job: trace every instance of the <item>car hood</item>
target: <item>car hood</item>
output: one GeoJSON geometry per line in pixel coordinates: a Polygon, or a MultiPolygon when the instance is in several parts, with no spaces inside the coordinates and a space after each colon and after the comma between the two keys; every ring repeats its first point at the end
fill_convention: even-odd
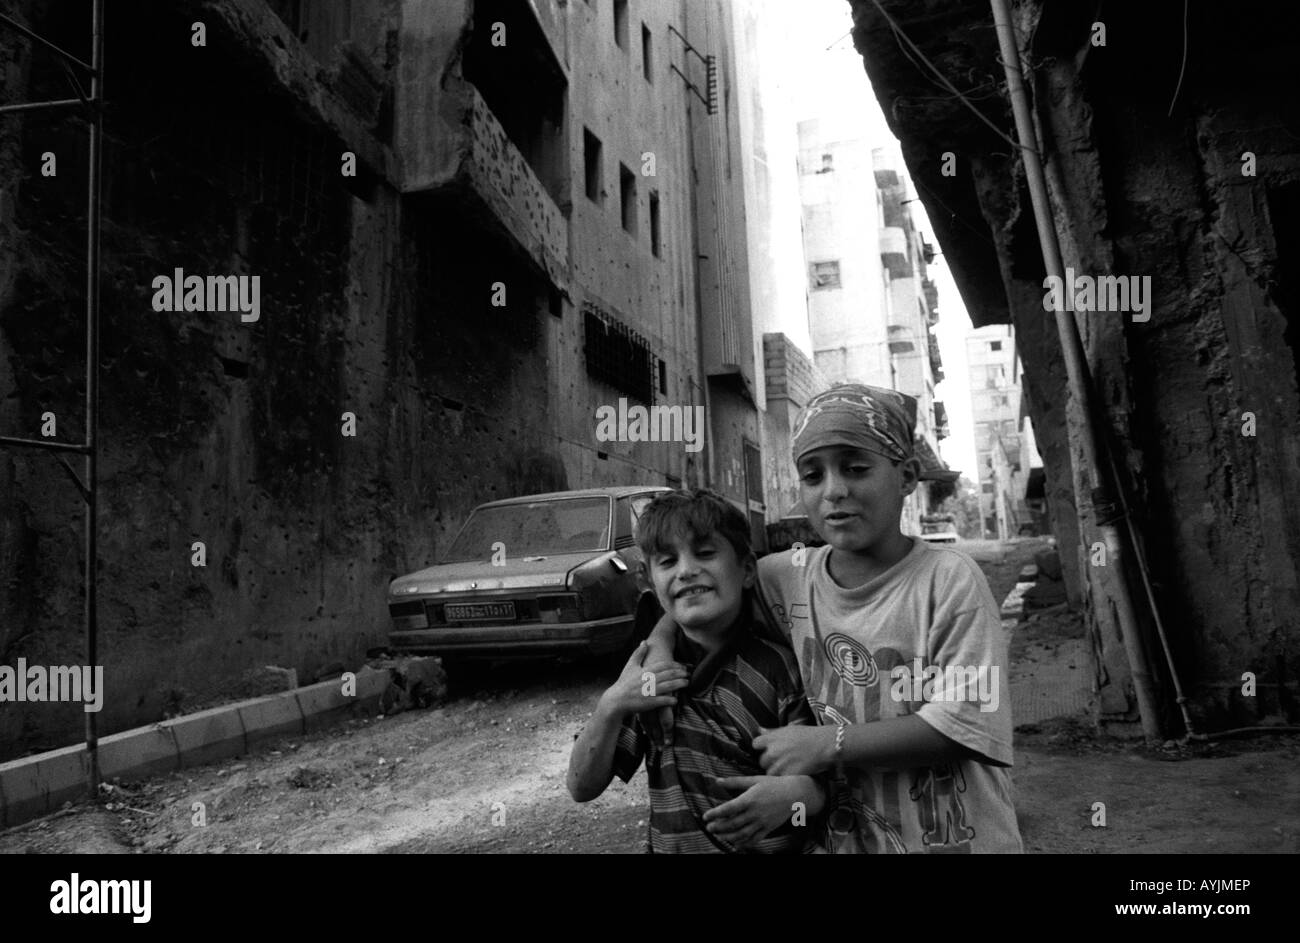
{"type": "Polygon", "coordinates": [[[540,559],[507,559],[505,566],[495,566],[488,562],[478,561],[435,565],[397,578],[389,585],[389,596],[395,599],[420,595],[534,588],[557,591],[565,589],[567,574],[577,566],[611,553],[606,550],[551,555],[540,559]]]}

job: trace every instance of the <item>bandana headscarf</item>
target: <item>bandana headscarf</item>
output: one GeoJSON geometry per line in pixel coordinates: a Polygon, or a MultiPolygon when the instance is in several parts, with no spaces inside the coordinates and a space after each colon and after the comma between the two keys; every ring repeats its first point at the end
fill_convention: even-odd
{"type": "Polygon", "coordinates": [[[913,457],[917,402],[913,397],[894,390],[858,384],[842,384],[814,396],[797,418],[792,439],[792,455],[795,462],[810,451],[827,446],[849,446],[880,454],[894,461],[900,461],[913,457]]]}

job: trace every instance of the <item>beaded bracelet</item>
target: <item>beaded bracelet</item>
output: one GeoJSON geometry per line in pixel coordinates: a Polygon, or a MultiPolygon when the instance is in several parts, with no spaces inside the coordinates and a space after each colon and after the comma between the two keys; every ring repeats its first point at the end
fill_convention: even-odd
{"type": "Polygon", "coordinates": [[[835,766],[837,776],[843,778],[845,774],[843,759],[843,744],[847,728],[847,724],[843,722],[838,722],[835,739],[835,766]]]}

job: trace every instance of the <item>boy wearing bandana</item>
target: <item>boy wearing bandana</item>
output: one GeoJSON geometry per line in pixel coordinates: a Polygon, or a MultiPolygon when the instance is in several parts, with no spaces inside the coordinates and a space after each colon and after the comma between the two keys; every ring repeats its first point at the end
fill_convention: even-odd
{"type": "MultiPolygon", "coordinates": [[[[954,853],[1023,851],[1011,793],[1012,744],[1007,649],[996,603],[980,570],[965,553],[902,535],[899,525],[904,499],[916,489],[920,468],[913,451],[916,400],[894,390],[853,384],[837,386],[811,399],[795,425],[792,454],[800,480],[801,502],[811,524],[827,542],[823,548],[770,555],[759,561],[758,624],[793,647],[805,689],[820,725],[769,730],[753,742],[768,775],[825,775],[831,782],[823,844],[833,853],[954,853]]],[[[664,622],[651,635],[652,651],[668,645],[676,629],[664,622]]],[[[724,818],[731,811],[725,804],[714,813],[724,818]]]]}

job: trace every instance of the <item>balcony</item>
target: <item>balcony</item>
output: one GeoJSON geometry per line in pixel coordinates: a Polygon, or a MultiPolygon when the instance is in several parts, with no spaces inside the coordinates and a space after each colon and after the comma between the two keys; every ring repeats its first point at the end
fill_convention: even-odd
{"type": "Polygon", "coordinates": [[[310,47],[298,38],[298,12],[293,13],[293,29],[277,3],[273,6],[261,0],[228,0],[224,3],[203,6],[209,45],[229,52],[227,66],[256,77],[270,95],[287,94],[304,120],[336,137],[341,150],[353,151],[364,177],[394,180],[397,176],[394,153],[377,138],[378,100],[382,93],[382,79],[374,65],[346,40],[342,22],[335,22],[336,31],[313,40],[310,47]],[[323,67],[322,57],[333,62],[333,67],[323,67]]]}
{"type": "Polygon", "coordinates": [[[936,284],[929,278],[922,278],[922,289],[926,308],[928,312],[928,323],[933,326],[939,322],[938,301],[938,289],[936,284]]]}
{"type": "Polygon", "coordinates": [[[931,369],[936,382],[943,382],[944,376],[941,355],[937,336],[933,333],[927,332],[929,359],[930,357],[931,369]]]}
{"type": "Polygon", "coordinates": [[[891,354],[911,353],[915,351],[914,332],[906,326],[894,324],[888,326],[888,346],[891,354]]]}
{"type": "Polygon", "coordinates": [[[882,263],[893,278],[912,278],[913,270],[910,258],[907,234],[902,227],[888,226],[880,229],[880,250],[882,263]]]}
{"type": "Polygon", "coordinates": [[[466,180],[534,260],[554,279],[564,267],[567,254],[568,225],[560,209],[477,91],[470,86],[469,93],[472,105],[470,116],[469,149],[461,169],[466,180]]]}
{"type": "Polygon", "coordinates": [[[469,202],[486,211],[553,282],[563,282],[568,235],[566,218],[476,88],[468,83],[460,82],[454,112],[444,106],[427,115],[418,127],[410,128],[401,141],[400,154],[404,170],[402,192],[406,194],[425,193],[469,198],[469,202]],[[447,120],[453,113],[456,121],[447,120]]]}
{"type": "Polygon", "coordinates": [[[438,197],[438,213],[448,214],[448,222],[500,230],[555,284],[567,283],[568,228],[562,206],[568,202],[567,143],[567,75],[533,6],[523,0],[488,0],[474,4],[430,4],[408,19],[401,34],[403,68],[399,74],[397,92],[397,150],[402,169],[400,192],[438,197]],[[507,26],[508,47],[491,47],[493,17],[507,26]],[[449,56],[459,43],[464,45],[462,68],[443,71],[449,56]]]}
{"type": "Polygon", "coordinates": [[[947,413],[945,404],[941,401],[935,401],[933,405],[936,440],[941,440],[946,438],[950,435],[950,431],[947,413]]]}

